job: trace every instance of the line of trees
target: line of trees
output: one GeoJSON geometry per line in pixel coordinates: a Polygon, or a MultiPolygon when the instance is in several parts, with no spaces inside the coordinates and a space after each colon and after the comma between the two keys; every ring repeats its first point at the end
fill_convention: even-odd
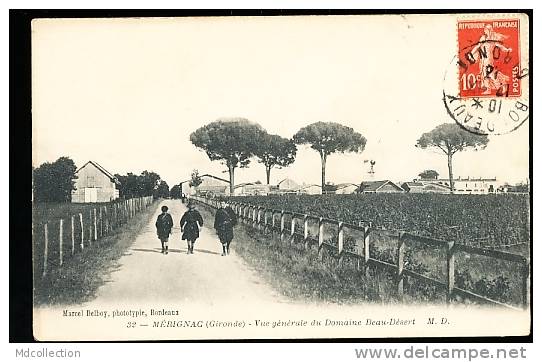
{"type": "MultiPolygon", "coordinates": [[[[234,189],[236,168],[247,168],[254,156],[265,166],[267,185],[270,181],[270,175],[273,168],[287,167],[295,161],[297,145],[305,145],[319,153],[321,161],[321,186],[323,191],[326,186],[326,166],[328,156],[334,153],[361,153],[365,148],[367,141],[365,137],[351,128],[335,122],[316,122],[302,128],[290,139],[270,134],[258,124],[243,118],[221,118],[194,131],[189,137],[192,144],[205,152],[211,161],[218,161],[225,165],[229,174],[230,188],[230,194],[234,189]]],[[[431,131],[421,135],[415,146],[423,149],[430,148],[435,148],[441,151],[447,156],[450,185],[450,190],[454,192],[453,179],[452,158],[455,153],[471,149],[477,150],[485,148],[488,142],[487,136],[472,133],[453,123],[446,123],[438,126],[431,131]]],[[[430,177],[439,177],[433,174],[429,172],[430,177]]]]}
{"type": "Polygon", "coordinates": [[[319,153],[321,158],[322,182],[322,188],[325,188],[325,172],[327,156],[336,152],[362,152],[367,140],[351,128],[334,122],[317,122],[302,128],[290,139],[269,133],[258,124],[243,118],[221,118],[198,129],[190,135],[190,141],[198,148],[204,150],[211,161],[218,161],[225,165],[229,174],[230,192],[233,193],[236,169],[248,167],[253,157],[257,158],[258,162],[264,165],[267,184],[269,184],[272,169],[286,167],[292,164],[295,160],[298,145],[308,145],[319,153]]]}
{"type": "Polygon", "coordinates": [[[130,172],[125,175],[115,174],[115,177],[120,181],[119,193],[122,198],[128,198],[148,196],[153,196],[156,198],[161,198],[169,197],[169,186],[166,181],[162,180],[159,174],[154,172],[145,170],[139,176],[130,172]]]}

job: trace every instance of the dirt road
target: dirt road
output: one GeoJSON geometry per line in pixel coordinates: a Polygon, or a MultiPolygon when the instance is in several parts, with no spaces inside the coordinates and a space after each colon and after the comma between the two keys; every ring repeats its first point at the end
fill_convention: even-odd
{"type": "Polygon", "coordinates": [[[186,208],[179,200],[166,200],[158,206],[167,205],[174,220],[174,229],[170,238],[168,255],[162,254],[160,242],[157,238],[154,223],[160,211],[160,206],[127,252],[119,261],[121,266],[111,274],[110,279],[98,290],[96,303],[118,302],[179,302],[193,304],[215,305],[225,303],[237,303],[280,302],[281,297],[267,286],[233,251],[227,256],[221,256],[222,248],[212,227],[214,220],[204,220],[204,226],[194,249],[194,254],[187,254],[187,245],[181,238],[179,221],[186,208]]]}

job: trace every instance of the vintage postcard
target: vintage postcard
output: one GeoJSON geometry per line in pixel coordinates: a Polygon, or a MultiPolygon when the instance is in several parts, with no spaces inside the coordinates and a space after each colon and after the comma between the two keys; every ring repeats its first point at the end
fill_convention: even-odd
{"type": "Polygon", "coordinates": [[[530,18],[526,13],[493,13],[137,18],[43,18],[32,21],[33,229],[34,337],[41,341],[208,340],[343,338],[525,336],[531,331],[531,285],[530,59],[530,18]]]}

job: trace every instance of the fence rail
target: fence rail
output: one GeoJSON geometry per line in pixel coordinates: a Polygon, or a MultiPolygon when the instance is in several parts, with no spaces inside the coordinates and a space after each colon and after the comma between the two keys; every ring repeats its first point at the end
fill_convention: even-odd
{"type": "MultiPolygon", "coordinates": [[[[455,285],[455,258],[458,252],[487,257],[496,260],[503,260],[520,265],[521,275],[521,308],[528,308],[529,261],[523,256],[501,251],[484,249],[457,243],[453,241],[447,241],[430,238],[401,231],[388,231],[390,236],[395,240],[396,246],[394,263],[370,257],[372,247],[369,237],[374,229],[369,226],[355,225],[336,220],[284,210],[270,209],[259,206],[238,202],[229,202],[233,209],[243,222],[249,226],[265,232],[270,232],[284,242],[293,243],[296,237],[301,238],[306,250],[313,242],[318,245],[318,255],[323,261],[325,248],[333,250],[338,259],[338,266],[342,267],[345,256],[357,258],[357,269],[370,278],[369,266],[389,270],[395,273],[395,286],[398,299],[402,301],[404,293],[404,280],[405,276],[413,278],[426,284],[435,286],[445,290],[447,304],[451,304],[455,296],[461,296],[481,302],[513,309],[521,309],[516,306],[498,301],[471,291],[460,288],[455,285]],[[446,254],[445,267],[445,282],[405,268],[405,242],[416,243],[426,246],[433,246],[443,250],[446,254]],[[361,247],[357,252],[347,251],[344,247],[344,232],[345,228],[361,232],[362,236],[355,243],[361,247]],[[332,245],[325,240],[324,234],[329,227],[333,228],[332,232],[337,245],[332,245]],[[311,236],[309,230],[309,221],[316,222],[318,231],[316,237],[311,236]],[[296,232],[296,225],[301,225],[302,232],[296,232]],[[286,222],[286,217],[290,218],[289,226],[286,222]]],[[[196,201],[216,209],[221,203],[217,200],[198,197],[192,197],[196,201]]]]}
{"type": "Polygon", "coordinates": [[[88,217],[84,217],[82,212],[71,215],[67,218],[62,218],[58,220],[49,220],[43,226],[43,233],[44,237],[43,242],[42,263],[41,278],[45,277],[54,265],[61,267],[66,259],[73,256],[78,252],[82,252],[86,247],[90,247],[99,239],[108,235],[120,226],[126,223],[139,212],[147,208],[154,201],[152,196],[134,198],[89,208],[88,217]],[[65,246],[69,246],[69,251],[65,250],[65,246]],[[58,228],[53,229],[52,226],[58,226],[58,228]],[[52,249],[53,243],[56,248],[52,249]],[[68,231],[66,226],[69,225],[68,231]]]}

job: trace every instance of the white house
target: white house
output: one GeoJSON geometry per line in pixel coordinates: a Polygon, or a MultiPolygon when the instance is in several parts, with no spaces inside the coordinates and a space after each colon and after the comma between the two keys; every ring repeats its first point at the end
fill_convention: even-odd
{"type": "Polygon", "coordinates": [[[310,184],[308,185],[302,185],[300,189],[299,188],[298,193],[302,194],[315,195],[321,194],[321,186],[319,185],[314,184],[310,184]]]}
{"type": "Polygon", "coordinates": [[[119,191],[117,187],[120,183],[117,178],[97,163],[93,161],[89,161],[76,171],[75,190],[72,191],[71,200],[74,203],[86,203],[107,202],[115,200],[119,197],[119,191]]]}
{"type": "Polygon", "coordinates": [[[195,193],[199,195],[216,196],[222,196],[229,195],[229,181],[209,174],[201,175],[202,183],[195,188],[195,193]]]}
{"type": "Polygon", "coordinates": [[[270,185],[266,185],[258,183],[241,183],[243,184],[236,185],[234,189],[234,195],[238,196],[259,195],[268,195],[271,189],[270,185]]]}
{"type": "MultiPolygon", "coordinates": [[[[495,193],[501,185],[496,178],[469,178],[471,177],[463,178],[459,177],[454,180],[454,193],[459,194],[484,194],[495,193]]],[[[449,186],[449,179],[439,179],[435,181],[441,185],[449,186]]],[[[419,180],[423,182],[425,180],[419,180]]],[[[432,182],[435,182],[433,179],[432,182]]]]}
{"type": "Polygon", "coordinates": [[[356,194],[359,189],[359,185],[358,185],[351,183],[342,183],[337,185],[337,190],[336,188],[335,194],[356,194]]]}
{"type": "Polygon", "coordinates": [[[421,181],[419,180],[413,180],[415,181],[402,183],[401,186],[406,192],[413,193],[450,193],[450,187],[445,185],[440,184],[434,180],[421,181]]]}

